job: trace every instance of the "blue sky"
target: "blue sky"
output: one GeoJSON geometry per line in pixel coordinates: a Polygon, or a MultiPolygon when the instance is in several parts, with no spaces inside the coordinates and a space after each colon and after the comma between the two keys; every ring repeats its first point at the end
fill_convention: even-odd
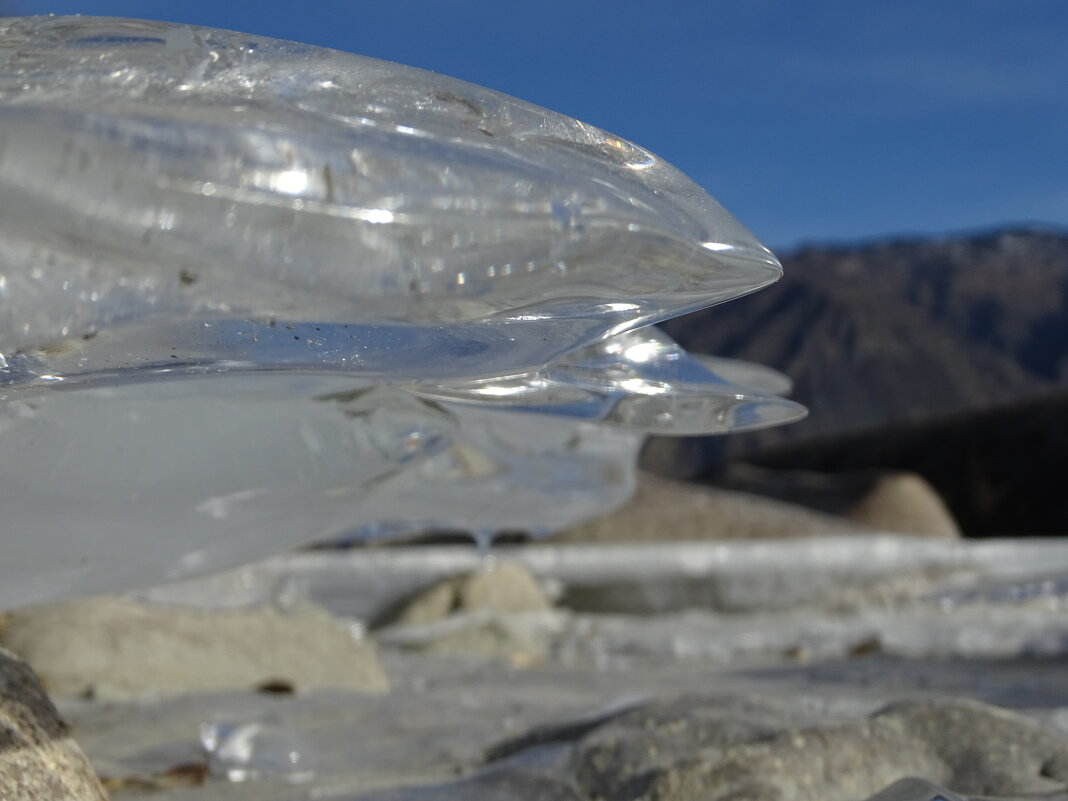
{"type": "Polygon", "coordinates": [[[676,164],[711,192],[769,245],[786,248],[802,242],[844,242],[899,233],[942,233],[1016,222],[1068,225],[1068,3],[1063,0],[898,0],[893,3],[830,0],[587,1],[521,3],[498,0],[212,0],[7,0],[2,4],[13,13],[76,13],[174,20],[298,40],[415,65],[480,83],[595,124],[634,141],[676,164]]]}

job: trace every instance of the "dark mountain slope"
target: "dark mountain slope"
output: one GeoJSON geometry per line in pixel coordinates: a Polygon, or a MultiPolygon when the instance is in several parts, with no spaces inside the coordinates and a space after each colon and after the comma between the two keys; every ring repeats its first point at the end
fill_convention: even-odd
{"type": "Polygon", "coordinates": [[[969,237],[885,242],[854,248],[807,248],[784,258],[785,279],[769,290],[670,322],[665,328],[688,349],[752,360],[782,369],[796,381],[793,397],[810,407],[810,419],[793,426],[696,444],[653,442],[648,449],[650,465],[674,474],[691,474],[727,456],[747,456],[772,448],[845,433],[854,434],[891,423],[922,422],[957,413],[1005,406],[1018,400],[1038,397],[1068,382],[1068,232],[1008,230],[969,237]]]}
{"type": "MultiPolygon", "coordinates": [[[[1068,390],[998,408],[970,411],[916,423],[902,423],[770,449],[753,457],[752,461],[764,469],[843,474],[863,480],[873,470],[903,470],[918,473],[937,488],[964,532],[971,536],[1068,535],[1068,506],[1064,499],[1064,481],[1068,473],[1068,390]]],[[[714,476],[716,483],[757,492],[768,487],[745,482],[743,470],[741,482],[729,468],[714,476]]]]}

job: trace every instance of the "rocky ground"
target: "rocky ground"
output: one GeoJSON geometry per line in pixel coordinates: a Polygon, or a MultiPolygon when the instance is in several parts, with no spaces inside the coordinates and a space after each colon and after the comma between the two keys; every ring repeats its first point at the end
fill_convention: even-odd
{"type": "Polygon", "coordinates": [[[433,545],[297,553],[214,578],[110,598],[15,610],[3,620],[0,643],[28,660],[60,709],[57,714],[22,663],[5,655],[0,768],[6,799],[98,799],[104,797],[71,731],[113,799],[179,801],[325,799],[372,801],[615,801],[712,799],[862,801],[904,776],[920,776],[969,797],[1065,791],[1068,768],[1068,540],[966,542],[953,537],[952,520],[937,503],[906,503],[904,516],[887,516],[899,496],[933,499],[912,477],[883,482],[850,520],[649,478],[633,503],[615,516],[548,542],[500,547],[483,558],[472,547],[433,545]],[[886,533],[902,526],[925,536],[886,533]]]}

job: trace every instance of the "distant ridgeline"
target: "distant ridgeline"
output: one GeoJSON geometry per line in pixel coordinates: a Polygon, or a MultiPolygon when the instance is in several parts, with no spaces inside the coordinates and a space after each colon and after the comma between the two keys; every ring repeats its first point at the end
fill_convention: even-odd
{"type": "Polygon", "coordinates": [[[1068,534],[1068,505],[1062,503],[1062,478],[1068,474],[1068,232],[1037,229],[1007,229],[973,236],[889,241],[853,247],[809,247],[784,257],[785,277],[775,288],[669,322],[664,328],[687,349],[761,362],[786,372],[796,383],[792,397],[810,407],[810,418],[792,426],[725,438],[650,441],[644,457],[648,468],[677,476],[704,477],[737,486],[738,461],[778,469],[834,471],[905,468],[922,474],[941,491],[968,535],[1068,534]]]}

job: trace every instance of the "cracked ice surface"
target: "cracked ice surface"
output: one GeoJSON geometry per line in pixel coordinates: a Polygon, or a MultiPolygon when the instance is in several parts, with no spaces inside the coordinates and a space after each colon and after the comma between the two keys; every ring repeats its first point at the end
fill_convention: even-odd
{"type": "Polygon", "coordinates": [[[380,536],[417,527],[551,531],[619,505],[632,490],[635,458],[644,433],[719,433],[789,422],[804,411],[779,395],[782,379],[757,366],[691,356],[648,324],[760,289],[781,274],[777,260],[703,190],[653,154],[596,128],[486,89],[416,69],[305,45],[189,26],[127,20],[52,17],[0,20],[0,449],[11,455],[0,468],[1,607],[61,594],[107,590],[224,567],[313,537],[380,536]]]}

